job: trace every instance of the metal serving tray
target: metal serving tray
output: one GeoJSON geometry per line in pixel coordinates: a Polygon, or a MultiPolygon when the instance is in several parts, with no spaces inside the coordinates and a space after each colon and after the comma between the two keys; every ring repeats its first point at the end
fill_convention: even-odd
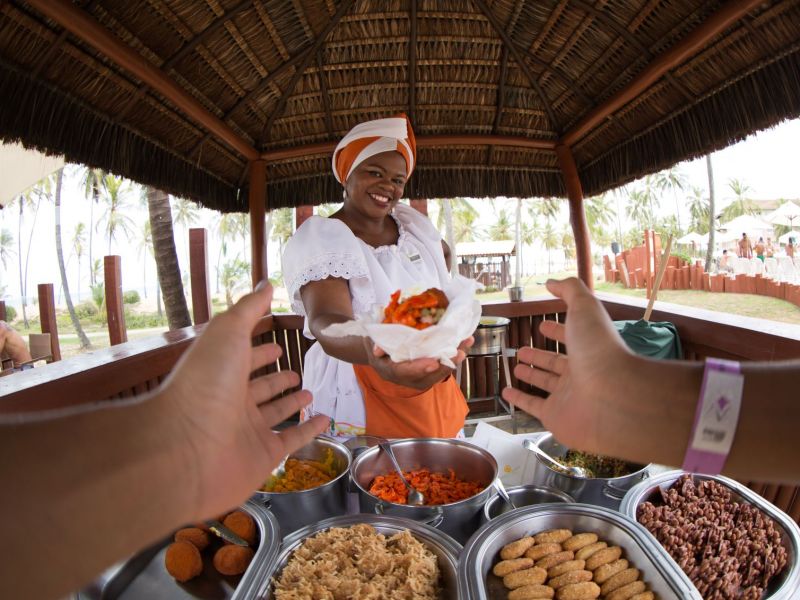
{"type": "Polygon", "coordinates": [[[703,600],[695,588],[666,552],[647,535],[641,526],[613,510],[586,504],[543,504],[524,508],[500,515],[485,525],[467,542],[459,562],[459,586],[461,597],[476,600],[505,598],[507,594],[501,579],[492,573],[493,566],[499,559],[499,553],[503,546],[524,536],[556,528],[568,528],[575,532],[596,532],[602,541],[622,547],[625,558],[641,571],[643,579],[659,599],[684,599],[703,600]]]}
{"type": "Polygon", "coordinates": [[[255,519],[259,533],[259,543],[252,561],[245,574],[236,577],[223,576],[214,569],[209,556],[204,555],[204,569],[201,575],[185,583],[179,583],[168,574],[164,565],[166,549],[173,540],[172,535],[164,539],[126,561],[109,569],[89,587],[76,595],[79,600],[190,600],[218,600],[227,599],[242,600],[254,597],[255,589],[263,579],[263,574],[270,568],[278,553],[281,539],[279,526],[276,517],[262,506],[250,500],[240,508],[255,519]]]}
{"type": "Polygon", "coordinates": [[[461,545],[448,535],[428,525],[407,518],[382,515],[359,514],[330,518],[296,531],[285,538],[281,551],[264,579],[256,597],[260,599],[273,599],[273,579],[278,576],[289,561],[292,554],[307,538],[333,527],[345,527],[365,523],[374,527],[378,532],[388,536],[407,530],[417,539],[428,547],[437,557],[442,576],[442,600],[454,600],[458,598],[458,584],[457,571],[458,557],[462,549],[461,545]]]}
{"type": "MultiPolygon", "coordinates": [[[[691,474],[695,481],[714,480],[726,486],[732,491],[734,501],[745,502],[756,506],[775,521],[780,530],[783,544],[787,551],[787,568],[771,582],[764,600],[787,600],[800,598],[800,528],[789,516],[757,494],[741,484],[727,477],[698,474],[691,474]]],[[[661,489],[668,489],[685,472],[681,470],[673,470],[653,477],[634,486],[626,495],[620,507],[620,512],[632,519],[636,520],[639,505],[656,497],[656,493],[661,489]]],[[[660,546],[659,542],[647,529],[640,525],[653,542],[660,546]]]]}

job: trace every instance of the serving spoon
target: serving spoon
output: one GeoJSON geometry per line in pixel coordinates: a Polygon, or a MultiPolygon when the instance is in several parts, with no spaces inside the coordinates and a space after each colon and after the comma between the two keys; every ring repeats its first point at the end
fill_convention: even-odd
{"type": "Polygon", "coordinates": [[[564,465],[554,459],[540,448],[531,439],[523,439],[523,447],[533,452],[542,459],[553,469],[562,472],[566,471],[569,475],[580,478],[591,478],[589,472],[585,469],[581,467],[564,465]]]}
{"type": "Polygon", "coordinates": [[[402,470],[397,461],[389,443],[387,442],[381,442],[379,446],[389,457],[393,464],[398,475],[408,490],[407,504],[417,506],[423,505],[425,501],[423,494],[410,485],[404,476],[402,470]]]}
{"type": "Polygon", "coordinates": [[[494,486],[500,496],[504,499],[506,503],[510,505],[513,510],[517,508],[510,496],[508,494],[502,482],[499,477],[494,480],[494,486]]]}

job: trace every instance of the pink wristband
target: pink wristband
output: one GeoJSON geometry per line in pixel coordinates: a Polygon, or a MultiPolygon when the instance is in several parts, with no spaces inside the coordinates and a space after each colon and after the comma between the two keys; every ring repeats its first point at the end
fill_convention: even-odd
{"type": "Polygon", "coordinates": [[[744,379],[738,362],[711,358],[706,358],[704,375],[689,443],[682,467],[684,471],[716,475],[722,471],[733,441],[739,418],[744,379]]]}

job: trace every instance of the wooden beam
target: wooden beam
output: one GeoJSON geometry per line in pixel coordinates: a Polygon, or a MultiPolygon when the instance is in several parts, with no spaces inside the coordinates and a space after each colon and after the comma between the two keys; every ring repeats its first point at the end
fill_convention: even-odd
{"type": "MultiPolygon", "coordinates": [[[[434,147],[468,145],[480,145],[516,147],[554,151],[557,143],[553,140],[509,136],[489,135],[429,135],[416,137],[418,147],[434,147]]],[[[337,142],[324,142],[300,146],[267,151],[262,153],[261,158],[269,163],[286,159],[332,153],[336,146],[337,142]]]]}
{"type": "Polygon", "coordinates": [[[131,48],[122,42],[108,30],[68,0],[30,0],[29,4],[86,43],[105,55],[114,63],[121,68],[128,71],[170,101],[196,123],[205,128],[249,160],[258,159],[258,153],[252,145],[211,112],[164,73],[131,48]]]}
{"type": "Polygon", "coordinates": [[[332,112],[326,79],[323,72],[322,53],[319,49],[316,54],[317,75],[320,89],[320,93],[325,113],[325,117],[326,127],[329,137],[333,138],[334,136],[332,112]]]}
{"type": "Polygon", "coordinates": [[[40,319],[41,331],[50,335],[50,348],[53,362],[61,360],[60,348],[58,334],[58,329],[55,311],[54,288],[53,284],[38,284],[38,296],[40,319]]]}
{"type": "Polygon", "coordinates": [[[208,270],[207,230],[203,228],[189,228],[189,246],[190,280],[192,299],[192,309],[194,324],[198,325],[209,321],[212,314],[212,309],[210,296],[208,270]]]}
{"type": "Polygon", "coordinates": [[[593,290],[592,262],[590,242],[590,237],[585,215],[582,188],[577,169],[570,148],[560,143],[556,148],[556,152],[567,190],[570,213],[570,220],[575,241],[578,267],[578,276],[589,288],[593,290]]]}
{"type": "Polygon", "coordinates": [[[267,265],[265,229],[266,201],[266,160],[255,160],[250,162],[249,175],[249,203],[251,238],[251,256],[252,260],[251,267],[252,283],[253,289],[260,282],[267,278],[267,265]]]}
{"type": "Polygon", "coordinates": [[[409,117],[413,123],[415,119],[416,105],[416,91],[417,37],[417,0],[409,0],[409,14],[410,28],[409,37],[408,60],[409,96],[409,117]]]}
{"type": "Polygon", "coordinates": [[[586,115],[563,136],[562,141],[567,147],[573,145],[612,114],[638,96],[663,76],[695,54],[716,36],[735,23],[753,9],[762,4],[762,0],[731,0],[702,24],[670,49],[656,57],[643,71],[626,86],[593,109],[586,115]]]}
{"type": "Polygon", "coordinates": [[[1,300],[0,301],[0,321],[2,321],[6,322],[7,320],[7,316],[6,305],[5,301],[1,300]]]}
{"type": "Polygon", "coordinates": [[[121,257],[117,255],[104,256],[104,276],[105,298],[110,345],[116,345],[127,342],[127,333],[124,316],[122,284],[121,269],[121,257]]]}

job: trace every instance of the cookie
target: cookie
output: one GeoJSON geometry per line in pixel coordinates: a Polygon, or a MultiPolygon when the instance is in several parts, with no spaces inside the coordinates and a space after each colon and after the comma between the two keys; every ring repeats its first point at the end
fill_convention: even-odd
{"type": "Polygon", "coordinates": [[[568,572],[578,570],[583,570],[586,562],[582,560],[569,560],[554,566],[548,569],[548,577],[553,578],[568,572]]]}
{"type": "Polygon", "coordinates": [[[525,557],[531,558],[535,561],[540,559],[547,555],[556,553],[562,551],[561,545],[557,543],[545,543],[543,544],[538,544],[532,547],[525,552],[525,557]]]}
{"type": "Polygon", "coordinates": [[[501,549],[500,556],[502,559],[507,560],[518,558],[524,555],[527,550],[535,544],[534,538],[530,536],[525,537],[508,544],[501,549]]]}
{"type": "Polygon", "coordinates": [[[604,564],[613,562],[621,557],[622,551],[620,547],[616,546],[612,546],[598,551],[591,556],[586,561],[585,569],[593,571],[604,564]]]}
{"type": "Polygon", "coordinates": [[[612,576],[601,585],[601,593],[605,596],[623,586],[638,580],[640,573],[638,569],[634,568],[628,568],[619,572],[612,576]]]}
{"type": "Polygon", "coordinates": [[[553,529],[538,534],[534,536],[536,544],[553,543],[561,543],[573,536],[572,530],[564,529],[553,529]]]}
{"type": "Polygon", "coordinates": [[[594,533],[589,532],[585,533],[579,533],[567,539],[562,542],[562,548],[565,550],[569,550],[574,552],[582,548],[598,541],[598,536],[594,533]]]}
{"type": "Polygon", "coordinates": [[[515,571],[503,577],[503,583],[506,588],[511,589],[532,585],[543,584],[547,578],[547,571],[538,567],[531,567],[531,568],[515,571]]]}
{"type": "Polygon", "coordinates": [[[573,570],[548,580],[547,584],[555,589],[557,589],[572,584],[591,581],[592,577],[592,572],[585,570],[573,570]]]}
{"type": "Polygon", "coordinates": [[[646,587],[645,583],[643,581],[639,580],[623,586],[614,591],[604,598],[607,600],[629,600],[634,596],[645,591],[646,587]]]}
{"type": "Polygon", "coordinates": [[[515,571],[532,567],[534,565],[534,561],[529,558],[518,558],[516,559],[504,560],[496,564],[493,569],[494,574],[499,577],[503,577],[515,571]]]}
{"type": "Polygon", "coordinates": [[[614,575],[628,568],[629,564],[626,559],[618,559],[618,560],[602,565],[595,570],[594,571],[594,581],[601,585],[614,575]]]}
{"type": "Polygon", "coordinates": [[[602,541],[597,541],[597,542],[587,545],[576,551],[575,556],[577,559],[586,560],[592,555],[596,552],[607,547],[607,543],[602,541]]]}
{"type": "Polygon", "coordinates": [[[565,586],[556,590],[556,600],[592,600],[599,597],[600,593],[600,587],[593,582],[583,582],[565,586]]]}
{"type": "Polygon", "coordinates": [[[507,600],[548,600],[553,598],[555,593],[554,589],[546,585],[539,584],[535,585],[529,585],[514,589],[508,593],[507,600]]]}

